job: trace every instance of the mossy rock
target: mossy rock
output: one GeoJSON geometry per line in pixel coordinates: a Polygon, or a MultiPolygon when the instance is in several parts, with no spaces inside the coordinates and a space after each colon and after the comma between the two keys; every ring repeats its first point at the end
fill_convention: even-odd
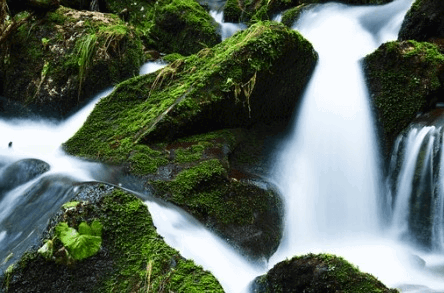
{"type": "Polygon", "coordinates": [[[372,275],[361,272],[354,266],[342,258],[328,254],[309,254],[307,255],[299,256],[279,263],[272,268],[267,274],[256,278],[252,286],[252,292],[259,293],[286,293],[319,292],[332,293],[336,292],[353,293],[394,293],[399,292],[395,289],[389,289],[372,275]]]}
{"type": "Polygon", "coordinates": [[[154,25],[150,28],[149,37],[155,41],[155,46],[159,51],[167,53],[179,53],[183,55],[195,54],[202,49],[212,47],[222,40],[218,32],[218,25],[215,21],[203,7],[199,3],[194,0],[161,0],[156,2],[154,18],[154,25]]]}
{"type": "Polygon", "coordinates": [[[399,34],[399,40],[408,40],[412,39],[418,41],[430,41],[435,42],[443,46],[444,44],[444,2],[439,0],[416,0],[406,15],[399,34]]]}
{"type": "MultiPolygon", "coordinates": [[[[52,221],[48,229],[48,237],[52,237],[53,230],[59,221],[67,222],[69,226],[76,227],[82,222],[90,223],[95,220],[103,224],[102,235],[102,245],[100,251],[93,256],[69,265],[46,259],[34,250],[25,255],[13,268],[3,276],[2,288],[10,292],[152,292],[159,292],[163,290],[170,292],[224,292],[218,281],[210,273],[195,265],[192,261],[184,259],[176,250],[168,246],[157,232],[147,208],[140,199],[128,193],[113,187],[101,184],[79,186],[79,196],[90,201],[79,199],[76,205],[67,209],[52,221]]],[[[55,260],[62,251],[56,249],[62,244],[55,243],[55,260]]]]}
{"type": "Polygon", "coordinates": [[[299,18],[302,12],[312,7],[312,5],[308,4],[304,4],[300,5],[284,11],[282,14],[282,20],[281,22],[285,25],[291,28],[297,21],[299,18]]]}
{"type": "Polygon", "coordinates": [[[402,42],[390,42],[382,45],[373,53],[364,58],[364,69],[372,101],[375,109],[378,122],[382,133],[384,153],[388,159],[393,144],[399,133],[409,125],[418,114],[434,107],[437,101],[442,101],[442,76],[444,67],[444,57],[435,45],[413,41],[406,41],[402,42]]]}
{"type": "Polygon", "coordinates": [[[7,50],[2,52],[0,69],[4,78],[1,82],[3,90],[0,94],[13,101],[22,103],[29,109],[43,116],[58,117],[66,117],[71,110],[107,86],[110,86],[137,74],[143,58],[142,45],[139,35],[132,29],[115,16],[96,12],[79,11],[61,7],[57,11],[48,13],[42,18],[33,18],[20,27],[9,39],[6,45],[7,50]]]}
{"type": "Polygon", "coordinates": [[[312,47],[302,36],[280,24],[268,22],[256,24],[211,49],[202,50],[199,54],[177,60],[163,69],[155,73],[134,78],[119,84],[112,94],[100,101],[83,126],[65,145],[65,149],[72,154],[93,159],[115,163],[127,162],[134,149],[146,150],[146,145],[161,142],[171,142],[180,137],[227,128],[248,127],[258,122],[267,123],[290,120],[297,102],[314,67],[317,56],[312,47]]]}

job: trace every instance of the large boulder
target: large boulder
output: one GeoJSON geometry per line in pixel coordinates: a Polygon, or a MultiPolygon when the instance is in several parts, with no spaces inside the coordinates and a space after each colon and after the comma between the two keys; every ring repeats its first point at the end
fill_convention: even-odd
{"type": "MultiPolygon", "coordinates": [[[[167,245],[157,232],[147,208],[141,200],[130,194],[119,189],[104,184],[78,185],[75,201],[64,205],[63,209],[51,220],[46,232],[45,245],[32,248],[17,264],[10,266],[2,276],[2,289],[8,292],[140,292],[162,292],[166,290],[170,292],[224,292],[218,281],[209,273],[189,260],[184,259],[176,250],[167,245]],[[59,223],[65,223],[69,227],[82,233],[80,226],[87,227],[85,223],[93,227],[93,222],[100,223],[100,249],[91,256],[81,260],[73,259],[68,246],[55,231],[59,223]]],[[[78,248],[87,247],[88,242],[78,242],[78,248]]]]}
{"type": "Polygon", "coordinates": [[[331,293],[340,292],[368,293],[369,292],[394,293],[399,292],[395,289],[389,289],[373,276],[362,272],[342,258],[333,255],[323,254],[316,255],[311,254],[297,257],[281,262],[276,265],[265,275],[256,278],[252,286],[252,292],[257,293],[292,293],[315,292],[331,293]]]}
{"type": "Polygon", "coordinates": [[[84,125],[65,145],[66,150],[75,155],[117,163],[127,161],[136,145],[142,148],[155,142],[172,141],[180,137],[227,128],[242,127],[249,127],[260,122],[264,124],[290,120],[294,109],[315,65],[317,56],[309,42],[300,35],[282,25],[270,22],[256,24],[213,48],[204,49],[197,54],[183,59],[178,59],[158,72],[133,78],[118,85],[112,94],[100,101],[84,125]]]}
{"type": "MultiPolygon", "coordinates": [[[[251,144],[243,142],[248,132],[259,125],[281,125],[280,132],[291,118],[296,104],[314,67],[317,55],[310,44],[297,33],[279,24],[268,22],[256,24],[211,49],[205,49],[190,57],[177,59],[168,66],[155,73],[134,78],[118,85],[114,92],[99,103],[84,125],[64,146],[69,153],[88,158],[116,164],[125,164],[130,172],[144,177],[155,190],[156,195],[171,201],[182,207],[253,258],[270,256],[277,247],[281,234],[281,219],[282,215],[280,199],[274,188],[265,184],[241,163],[245,158],[243,149],[251,149],[251,144]]],[[[261,151],[258,146],[253,153],[260,155],[261,151]]]]}
{"type": "Polygon", "coordinates": [[[389,156],[393,143],[400,132],[407,127],[419,113],[434,107],[436,103],[443,100],[442,89],[444,74],[444,57],[435,45],[413,41],[406,41],[402,42],[390,42],[382,45],[373,53],[364,58],[364,68],[370,93],[376,112],[378,123],[381,129],[385,156],[389,156]]]}
{"type": "Polygon", "coordinates": [[[19,102],[40,115],[56,117],[64,117],[74,108],[94,94],[106,87],[138,74],[138,70],[143,60],[142,43],[137,32],[115,16],[96,12],[79,11],[61,7],[55,11],[47,13],[43,18],[34,17],[20,26],[16,32],[9,37],[0,55],[2,61],[0,65],[2,89],[1,95],[12,101],[19,102]]]}
{"type": "Polygon", "coordinates": [[[444,45],[444,2],[440,0],[416,0],[409,11],[406,15],[399,34],[399,40],[407,40],[411,39],[419,41],[433,41],[444,45]]]}

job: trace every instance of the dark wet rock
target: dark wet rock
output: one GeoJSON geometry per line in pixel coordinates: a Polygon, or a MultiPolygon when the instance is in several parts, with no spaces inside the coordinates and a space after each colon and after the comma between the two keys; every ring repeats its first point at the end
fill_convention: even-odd
{"type": "Polygon", "coordinates": [[[197,266],[191,261],[184,259],[178,252],[167,245],[157,233],[147,208],[141,200],[130,194],[109,185],[96,183],[77,185],[76,196],[72,199],[79,202],[59,211],[51,220],[46,230],[44,238],[54,240],[54,258],[46,259],[36,251],[43,243],[30,249],[19,262],[2,275],[2,289],[8,292],[122,292],[149,291],[160,292],[165,288],[175,292],[223,292],[219,283],[210,273],[197,266]],[[54,227],[61,222],[66,222],[69,226],[76,228],[82,222],[90,223],[94,220],[99,221],[103,225],[102,234],[102,244],[98,253],[88,258],[67,265],[57,261],[57,257],[63,249],[61,242],[54,238],[54,227]]]}
{"type": "MultiPolygon", "coordinates": [[[[3,198],[4,194],[18,186],[27,182],[48,171],[50,168],[49,164],[43,161],[36,159],[24,159],[7,166],[0,170],[0,198],[3,198]]],[[[12,142],[10,142],[10,147],[12,147],[12,142]]]]}
{"type": "Polygon", "coordinates": [[[435,42],[440,45],[444,45],[444,2],[440,0],[416,0],[409,11],[406,15],[399,34],[399,40],[410,40],[435,42]]]}
{"type": "Polygon", "coordinates": [[[365,293],[371,292],[392,293],[399,292],[394,289],[389,289],[372,275],[361,272],[355,267],[342,258],[333,255],[323,254],[316,255],[312,254],[296,257],[279,263],[272,268],[267,274],[256,278],[251,287],[252,292],[257,293],[304,293],[311,292],[316,293],[320,292],[327,293],[342,292],[365,293]]]}
{"type": "Polygon", "coordinates": [[[383,139],[382,144],[385,156],[388,158],[395,140],[399,133],[409,125],[419,113],[424,112],[434,107],[436,103],[443,100],[444,62],[444,57],[435,45],[428,43],[422,43],[414,41],[406,41],[402,42],[390,42],[382,45],[373,53],[364,58],[364,68],[370,93],[383,139]]]}
{"type": "Polygon", "coordinates": [[[12,14],[15,14],[25,10],[29,11],[33,11],[39,13],[45,13],[49,11],[53,11],[57,9],[60,5],[60,0],[6,0],[7,4],[12,14]]]}

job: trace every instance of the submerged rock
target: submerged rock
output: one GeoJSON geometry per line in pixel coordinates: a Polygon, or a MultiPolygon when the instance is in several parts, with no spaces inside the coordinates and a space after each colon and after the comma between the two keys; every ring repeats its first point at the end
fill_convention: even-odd
{"type": "Polygon", "coordinates": [[[184,259],[177,251],[167,245],[157,233],[147,208],[141,200],[128,193],[107,185],[100,184],[86,185],[79,186],[76,199],[80,202],[68,205],[52,220],[47,230],[47,239],[53,239],[54,247],[54,258],[47,259],[37,252],[37,247],[28,252],[22,259],[2,276],[2,289],[8,292],[150,292],[160,292],[164,290],[171,292],[224,292],[219,283],[210,273],[195,265],[192,261],[184,259]],[[90,223],[95,220],[99,221],[103,226],[101,235],[102,239],[101,247],[98,253],[86,259],[67,265],[56,261],[63,248],[58,238],[54,238],[54,227],[60,222],[65,222],[71,227],[77,228],[81,222],[90,223]]]}
{"type": "Polygon", "coordinates": [[[385,157],[389,156],[393,143],[400,132],[407,127],[419,113],[434,107],[436,103],[443,100],[442,92],[443,88],[444,57],[435,45],[428,43],[422,43],[414,41],[405,41],[401,42],[390,42],[382,45],[373,53],[364,58],[364,69],[370,94],[376,111],[378,122],[381,128],[385,157]]]}
{"type": "Polygon", "coordinates": [[[142,44],[138,33],[115,16],[97,12],[79,11],[61,7],[55,11],[47,13],[42,17],[33,17],[22,25],[8,38],[0,55],[0,69],[2,78],[1,95],[12,101],[18,102],[42,116],[59,117],[66,117],[70,111],[94,94],[113,84],[138,74],[142,59],[142,44]]]}
{"type": "MultiPolygon", "coordinates": [[[[50,168],[49,164],[43,161],[36,159],[24,159],[7,166],[0,170],[0,200],[6,192],[11,190],[20,185],[27,182],[48,171],[50,168]]],[[[8,147],[12,147],[12,142],[10,142],[8,147]]]]}
{"type": "Polygon", "coordinates": [[[419,41],[427,41],[434,42],[444,47],[444,2],[440,0],[416,0],[409,11],[406,15],[399,34],[399,40],[409,40],[411,39],[419,41]]]}
{"type": "Polygon", "coordinates": [[[399,292],[395,289],[389,289],[377,279],[369,274],[361,272],[355,267],[342,258],[333,255],[323,254],[316,255],[311,254],[297,257],[281,262],[276,265],[265,275],[256,278],[251,287],[253,293],[286,293],[321,292],[325,293],[342,292],[365,293],[373,292],[390,293],[394,293],[399,292]]]}

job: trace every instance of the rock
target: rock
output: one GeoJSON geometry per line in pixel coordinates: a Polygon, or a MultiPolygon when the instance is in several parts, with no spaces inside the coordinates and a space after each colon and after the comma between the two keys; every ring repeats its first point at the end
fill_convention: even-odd
{"type": "Polygon", "coordinates": [[[159,0],[156,5],[156,11],[154,15],[154,25],[150,31],[150,36],[155,42],[155,48],[161,52],[170,53],[179,53],[183,55],[195,54],[202,49],[212,47],[221,41],[221,37],[218,33],[218,25],[205,9],[193,0],[159,0]]]}
{"type": "Polygon", "coordinates": [[[12,101],[21,103],[27,108],[41,116],[61,118],[66,116],[77,106],[104,88],[137,74],[142,61],[142,44],[139,35],[130,27],[114,16],[97,12],[79,11],[61,7],[55,11],[47,13],[43,18],[33,18],[21,26],[8,40],[6,44],[6,50],[2,50],[0,54],[0,70],[4,78],[1,81],[3,91],[1,95],[12,101]]]}
{"type": "Polygon", "coordinates": [[[416,0],[409,11],[406,15],[399,34],[399,40],[404,40],[429,41],[436,42],[442,45],[444,37],[444,2],[439,0],[416,0]]]}
{"type": "MultiPolygon", "coordinates": [[[[12,164],[4,167],[3,169],[0,169],[0,200],[5,194],[5,193],[13,189],[18,186],[27,182],[48,171],[50,168],[49,164],[43,161],[36,159],[23,159],[12,164]]],[[[10,142],[8,147],[12,147],[12,142],[10,142]]]]}
{"type": "Polygon", "coordinates": [[[279,24],[266,22],[257,24],[212,49],[209,48],[187,58],[177,60],[156,73],[140,76],[122,83],[107,97],[98,104],[86,123],[64,146],[68,152],[80,156],[118,163],[126,162],[135,146],[142,149],[151,144],[159,142],[171,142],[178,138],[200,133],[204,133],[226,128],[249,127],[257,123],[270,124],[280,121],[285,125],[291,118],[296,104],[314,67],[317,56],[310,44],[297,33],[279,24]],[[85,139],[91,142],[85,144],[85,139]]]}
{"type": "Polygon", "coordinates": [[[16,14],[22,11],[33,11],[39,13],[45,13],[49,11],[53,11],[60,7],[60,0],[6,0],[7,4],[12,14],[16,14]]]}
{"type": "MultiPolygon", "coordinates": [[[[77,228],[81,222],[90,223],[94,220],[98,220],[103,225],[102,234],[102,244],[98,253],[81,261],[68,265],[45,259],[42,255],[37,253],[38,247],[31,249],[12,269],[2,275],[2,289],[11,292],[123,292],[148,291],[159,292],[166,288],[175,292],[224,292],[219,283],[210,273],[195,265],[192,261],[184,259],[177,251],[167,245],[157,233],[147,208],[141,200],[128,193],[108,185],[100,184],[83,184],[78,187],[78,195],[74,199],[80,202],[72,208],[65,209],[57,214],[51,221],[47,229],[46,238],[51,240],[54,236],[53,228],[60,222],[65,222],[71,227],[77,228]]],[[[62,244],[55,238],[54,243],[54,254],[62,248],[62,244]]]]}
{"type": "Polygon", "coordinates": [[[410,124],[419,113],[434,107],[437,102],[442,101],[442,90],[444,58],[436,46],[429,43],[421,43],[414,41],[405,41],[401,42],[390,42],[382,45],[373,53],[364,58],[364,69],[371,98],[376,111],[377,120],[382,133],[384,153],[387,159],[390,155],[392,146],[398,134],[410,124]]]}
{"type": "Polygon", "coordinates": [[[334,255],[324,254],[315,255],[309,254],[297,257],[279,263],[272,268],[267,274],[256,278],[251,287],[252,292],[257,293],[284,293],[323,292],[327,293],[342,292],[366,293],[370,292],[393,293],[399,292],[397,290],[388,288],[374,277],[369,274],[363,273],[345,260],[334,255]]]}

